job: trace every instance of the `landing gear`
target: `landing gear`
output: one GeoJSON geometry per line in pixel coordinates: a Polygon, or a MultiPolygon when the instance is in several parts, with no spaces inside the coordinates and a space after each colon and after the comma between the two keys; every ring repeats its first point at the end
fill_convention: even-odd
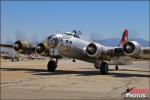
{"type": "Polygon", "coordinates": [[[54,60],[50,60],[47,65],[47,68],[49,72],[54,72],[56,70],[57,66],[57,59],[55,62],[54,60]]]}
{"type": "Polygon", "coordinates": [[[19,61],[19,58],[15,59],[18,61],[19,61]]]}
{"type": "Polygon", "coordinates": [[[96,61],[94,64],[95,69],[100,69],[101,62],[100,61],[96,61]]]}
{"type": "Polygon", "coordinates": [[[118,70],[119,69],[117,64],[115,67],[115,70],[118,70]]]}
{"type": "Polygon", "coordinates": [[[101,67],[94,65],[95,69],[99,69],[101,67]]]}
{"type": "Polygon", "coordinates": [[[104,75],[107,74],[108,74],[108,72],[109,68],[107,63],[106,62],[102,62],[100,66],[100,73],[104,75]]]}

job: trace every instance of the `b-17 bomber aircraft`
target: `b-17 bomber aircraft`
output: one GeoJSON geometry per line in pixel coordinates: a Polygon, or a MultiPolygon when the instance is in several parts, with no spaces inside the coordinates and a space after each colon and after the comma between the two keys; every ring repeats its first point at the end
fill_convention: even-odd
{"type": "MultiPolygon", "coordinates": [[[[24,54],[28,54],[37,53],[43,56],[49,57],[51,59],[50,60],[47,65],[47,68],[49,72],[53,72],[56,70],[57,66],[58,60],[64,58],[62,57],[72,58],[75,63],[75,59],[76,59],[92,63],[94,64],[95,68],[99,69],[100,73],[103,74],[108,74],[109,68],[108,63],[106,62],[110,61],[115,58],[118,58],[127,56],[131,58],[144,60],[146,59],[150,59],[150,51],[149,47],[145,48],[144,48],[136,41],[129,41],[128,38],[128,31],[129,30],[125,29],[119,45],[115,47],[110,47],[102,45],[102,44],[84,39],[81,38],[81,34],[80,30],[78,33],[76,30],[71,31],[73,32],[59,33],[55,34],[48,37],[45,41],[40,43],[35,46],[31,43],[27,41],[21,40],[16,41],[13,45],[3,44],[0,45],[0,46],[14,48],[15,51],[24,54]]],[[[118,66],[116,66],[116,71],[118,68],[118,66]]]]}

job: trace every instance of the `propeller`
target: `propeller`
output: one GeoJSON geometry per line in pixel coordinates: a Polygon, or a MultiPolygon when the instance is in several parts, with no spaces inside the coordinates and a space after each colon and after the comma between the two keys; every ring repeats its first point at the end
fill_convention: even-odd
{"type": "Polygon", "coordinates": [[[95,44],[92,43],[88,45],[86,51],[89,55],[92,55],[96,53],[97,48],[95,44]]]}

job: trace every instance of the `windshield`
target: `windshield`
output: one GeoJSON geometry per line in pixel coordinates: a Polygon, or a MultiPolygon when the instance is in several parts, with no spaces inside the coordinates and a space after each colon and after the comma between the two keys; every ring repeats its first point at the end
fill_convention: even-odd
{"type": "Polygon", "coordinates": [[[71,33],[63,33],[70,36],[73,36],[73,34],[71,33]]]}
{"type": "Polygon", "coordinates": [[[80,34],[68,32],[63,34],[66,34],[64,35],[72,36],[78,38],[80,38],[79,35],[80,34]]]}

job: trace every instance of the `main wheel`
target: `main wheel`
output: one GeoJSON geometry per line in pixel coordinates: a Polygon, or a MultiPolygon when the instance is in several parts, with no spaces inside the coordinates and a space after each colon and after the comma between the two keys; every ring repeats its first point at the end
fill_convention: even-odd
{"type": "Polygon", "coordinates": [[[18,61],[19,61],[19,58],[15,59],[18,61]]]}
{"type": "Polygon", "coordinates": [[[115,67],[115,70],[118,70],[119,69],[117,64],[115,67]]]}
{"type": "Polygon", "coordinates": [[[102,64],[99,63],[94,63],[94,68],[96,69],[100,69],[100,65],[102,64]]]}
{"type": "Polygon", "coordinates": [[[106,62],[102,62],[100,66],[100,73],[103,74],[108,74],[108,72],[109,68],[107,63],[106,62]]]}
{"type": "Polygon", "coordinates": [[[57,66],[57,65],[56,61],[52,60],[50,60],[47,65],[47,68],[49,72],[54,72],[56,70],[57,66]]]}

